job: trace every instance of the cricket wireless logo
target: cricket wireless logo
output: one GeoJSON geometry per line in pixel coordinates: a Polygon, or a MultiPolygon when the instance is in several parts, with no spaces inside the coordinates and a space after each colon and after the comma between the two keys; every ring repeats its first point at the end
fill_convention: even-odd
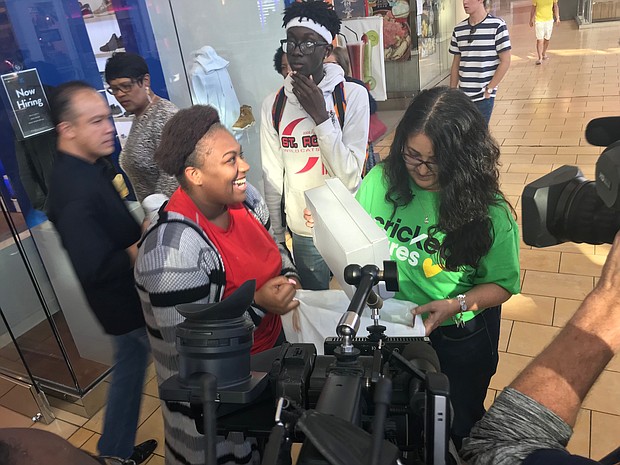
{"type": "MultiPolygon", "coordinates": [[[[436,239],[423,232],[421,226],[417,225],[414,229],[401,223],[400,217],[394,221],[385,219],[377,215],[375,219],[386,232],[389,238],[394,239],[399,242],[390,241],[390,256],[395,259],[408,262],[412,266],[418,266],[420,255],[420,251],[424,251],[431,256],[440,248],[440,242],[436,239]]],[[[425,274],[430,277],[426,270],[427,266],[439,266],[432,264],[431,258],[426,258],[424,261],[425,274]]]]}
{"type": "MultiPolygon", "coordinates": [[[[319,144],[316,135],[309,131],[307,134],[301,136],[301,141],[298,143],[298,138],[292,135],[293,131],[298,124],[306,118],[304,117],[291,121],[285,128],[282,133],[281,140],[281,147],[298,153],[307,152],[314,152],[318,151],[319,144]]],[[[294,174],[300,174],[310,171],[318,162],[320,158],[319,156],[309,156],[305,165],[298,171],[294,174]]],[[[322,175],[328,174],[327,173],[325,166],[321,163],[322,175]]]]}

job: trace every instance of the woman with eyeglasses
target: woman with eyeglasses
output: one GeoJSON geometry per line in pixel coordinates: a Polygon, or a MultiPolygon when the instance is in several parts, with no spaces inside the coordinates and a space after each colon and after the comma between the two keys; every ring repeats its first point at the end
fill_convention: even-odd
{"type": "Polygon", "coordinates": [[[513,210],[500,190],[498,165],[499,149],[476,105],[460,90],[439,87],[421,92],[412,102],[398,125],[388,158],[367,173],[357,194],[358,201],[385,231],[389,238],[391,258],[397,262],[400,289],[395,298],[413,302],[419,305],[414,312],[423,316],[426,330],[439,357],[442,372],[448,376],[454,413],[452,436],[458,449],[473,425],[485,414],[484,403],[490,380],[497,368],[501,304],[520,291],[519,234],[513,210]]]}
{"type": "Polygon", "coordinates": [[[126,112],[136,116],[119,158],[119,162],[132,184],[137,200],[141,202],[149,195],[156,193],[162,193],[169,197],[176,189],[179,184],[174,177],[167,175],[159,169],[153,158],[160,141],[163,128],[166,123],[179,109],[169,101],[156,95],[150,87],[150,75],[145,59],[136,54],[121,52],[115,54],[106,62],[105,77],[108,86],[107,91],[116,98],[126,112]]]}

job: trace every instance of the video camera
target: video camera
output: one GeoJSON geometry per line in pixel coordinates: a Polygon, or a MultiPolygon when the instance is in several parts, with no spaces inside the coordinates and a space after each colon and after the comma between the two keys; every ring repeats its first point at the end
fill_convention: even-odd
{"type": "Polygon", "coordinates": [[[601,154],[596,163],[595,181],[586,180],[579,168],[565,165],[525,186],[522,197],[523,237],[525,243],[537,247],[545,247],[568,241],[593,244],[612,243],[616,234],[620,228],[620,198],[619,194],[620,176],[620,117],[606,117],[592,120],[586,127],[585,136],[590,144],[607,148],[601,154]]]}
{"type": "Polygon", "coordinates": [[[451,418],[448,378],[440,372],[437,356],[426,337],[388,337],[377,320],[381,302],[371,288],[384,280],[388,290],[398,290],[396,263],[387,260],[382,271],[374,265],[349,265],[345,270],[345,280],[357,288],[349,306],[336,328],[337,337],[326,339],[324,349],[326,355],[318,356],[314,344],[288,344],[251,356],[253,323],[244,315],[253,300],[255,281],[247,281],[227,298],[216,304],[188,304],[176,306],[186,320],[176,327],[176,344],[179,355],[179,373],[160,385],[160,396],[164,401],[188,402],[196,415],[196,428],[205,436],[205,464],[216,463],[215,446],[217,433],[236,431],[258,439],[263,465],[290,463],[291,442],[303,442],[297,461],[299,465],[336,464],[340,465],[445,464],[456,463],[449,451],[449,438],[451,418]],[[374,324],[368,327],[369,337],[356,337],[365,305],[372,306],[374,324]]]}

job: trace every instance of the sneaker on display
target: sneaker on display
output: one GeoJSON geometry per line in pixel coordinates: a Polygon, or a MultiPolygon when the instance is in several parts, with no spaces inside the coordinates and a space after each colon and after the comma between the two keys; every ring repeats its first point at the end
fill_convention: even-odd
{"type": "Polygon", "coordinates": [[[83,18],[86,19],[92,18],[95,16],[94,15],[90,6],[88,3],[82,5],[80,2],[81,13],[83,18]]]}
{"type": "Polygon", "coordinates": [[[235,130],[243,130],[255,124],[255,119],[253,115],[251,106],[247,105],[242,105],[240,108],[240,115],[236,122],[233,124],[232,129],[235,130]]]}
{"type": "Polygon", "coordinates": [[[111,2],[111,0],[103,0],[102,4],[98,8],[93,11],[94,15],[99,16],[114,14],[115,12],[114,8],[111,2]]]}
{"type": "Polygon", "coordinates": [[[122,36],[117,36],[116,33],[113,33],[108,42],[99,48],[101,52],[112,52],[116,50],[124,47],[122,36]]]}

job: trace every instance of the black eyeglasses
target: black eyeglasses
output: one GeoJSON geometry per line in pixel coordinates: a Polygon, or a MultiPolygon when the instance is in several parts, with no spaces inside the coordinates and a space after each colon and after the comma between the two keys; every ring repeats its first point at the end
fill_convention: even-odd
{"type": "Polygon", "coordinates": [[[290,54],[294,53],[295,49],[298,48],[303,55],[309,55],[313,54],[317,46],[323,46],[330,45],[326,42],[304,41],[299,43],[291,40],[283,39],[280,41],[282,49],[284,53],[290,54]]]}
{"type": "Polygon", "coordinates": [[[427,161],[422,160],[422,158],[418,156],[405,152],[401,153],[406,164],[409,165],[416,169],[423,165],[427,168],[430,173],[437,173],[437,163],[431,160],[427,161]]]}
{"type": "Polygon", "coordinates": [[[474,35],[476,31],[478,24],[474,25],[470,25],[469,35],[468,39],[468,43],[471,43],[474,39],[474,35]]]}
{"type": "Polygon", "coordinates": [[[118,85],[106,87],[106,91],[111,95],[115,95],[121,92],[125,94],[129,93],[137,83],[142,82],[144,75],[136,79],[131,79],[130,82],[118,84],[118,85]]]}

